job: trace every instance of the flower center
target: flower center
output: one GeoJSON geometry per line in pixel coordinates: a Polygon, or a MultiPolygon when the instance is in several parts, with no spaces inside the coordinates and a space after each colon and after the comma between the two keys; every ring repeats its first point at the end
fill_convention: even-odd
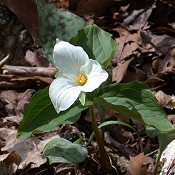
{"type": "Polygon", "coordinates": [[[82,75],[78,75],[75,79],[79,84],[83,85],[87,82],[87,78],[86,77],[82,75]]]}

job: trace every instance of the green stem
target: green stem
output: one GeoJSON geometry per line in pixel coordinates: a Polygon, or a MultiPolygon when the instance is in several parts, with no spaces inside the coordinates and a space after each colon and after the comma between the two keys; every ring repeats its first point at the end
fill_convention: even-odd
{"type": "Polygon", "coordinates": [[[95,134],[96,139],[98,144],[100,155],[101,170],[103,175],[107,175],[108,160],[108,156],[104,146],[104,140],[103,140],[99,130],[96,122],[96,118],[94,112],[94,108],[93,104],[90,108],[90,111],[92,123],[92,127],[95,134]]]}
{"type": "Polygon", "coordinates": [[[156,162],[154,172],[155,175],[157,174],[157,172],[159,165],[160,159],[162,154],[161,153],[159,148],[158,154],[156,160],[156,162]]]}

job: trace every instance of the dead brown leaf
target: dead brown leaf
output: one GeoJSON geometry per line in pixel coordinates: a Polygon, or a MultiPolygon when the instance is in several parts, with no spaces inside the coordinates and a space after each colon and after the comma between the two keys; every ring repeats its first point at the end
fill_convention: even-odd
{"type": "Polygon", "coordinates": [[[21,161],[21,157],[14,151],[11,152],[0,156],[0,174],[3,175],[10,175],[15,174],[21,161]]]}
{"type": "Polygon", "coordinates": [[[130,157],[130,161],[127,171],[127,175],[146,175],[147,173],[147,168],[148,160],[146,156],[145,157],[144,153],[140,153],[140,154],[134,157],[130,157]]]}
{"type": "MultiPolygon", "coordinates": [[[[131,62],[136,56],[140,47],[141,39],[139,31],[138,33],[130,34],[126,29],[124,31],[123,29],[121,34],[119,32],[120,36],[116,41],[119,45],[119,47],[116,52],[114,56],[112,61],[114,66],[115,66],[112,70],[112,81],[114,81],[118,82],[122,81],[122,80],[125,75],[129,65],[131,62]]],[[[115,29],[117,30],[119,29],[115,29]]],[[[119,30],[120,31],[122,30],[119,30]]]]}
{"type": "Polygon", "coordinates": [[[168,109],[174,109],[175,107],[175,99],[174,95],[168,95],[162,91],[160,89],[155,95],[155,96],[159,102],[162,107],[164,107],[168,109]]]}
{"type": "Polygon", "coordinates": [[[159,72],[168,73],[174,73],[175,71],[175,47],[173,48],[167,53],[163,59],[158,62],[158,70],[159,72]]]}
{"type": "Polygon", "coordinates": [[[175,125],[175,114],[171,114],[167,116],[168,120],[172,122],[173,125],[175,125]]]}
{"type": "Polygon", "coordinates": [[[31,50],[26,51],[25,59],[26,63],[27,63],[32,66],[43,67],[50,67],[52,65],[45,56],[42,49],[36,49],[38,50],[34,50],[34,52],[30,51],[31,50]]]}
{"type": "Polygon", "coordinates": [[[175,45],[175,40],[174,38],[167,35],[166,34],[162,35],[156,35],[151,33],[153,32],[147,31],[143,31],[141,32],[141,36],[143,40],[143,41],[145,44],[149,43],[153,46],[154,46],[156,50],[162,54],[166,55],[175,45]]]}
{"type": "Polygon", "coordinates": [[[150,2],[136,0],[131,2],[129,10],[131,11],[131,12],[128,17],[125,18],[123,22],[124,25],[129,25],[129,29],[132,30],[136,30],[134,31],[145,29],[143,28],[148,28],[148,20],[152,12],[155,7],[156,0],[154,1],[148,1],[150,2]]]}
{"type": "Polygon", "coordinates": [[[70,2],[75,0],[69,0],[70,4],[70,9],[74,9],[75,13],[81,16],[84,15],[90,15],[101,16],[105,14],[114,3],[115,5],[115,1],[113,0],[84,0],[76,1],[77,4],[70,2]],[[76,9],[75,7],[76,5],[76,9]]]}
{"type": "Polygon", "coordinates": [[[13,130],[13,135],[9,130],[9,132],[4,139],[5,143],[5,146],[0,150],[4,151],[9,152],[15,151],[21,158],[21,161],[19,165],[18,169],[22,169],[26,167],[27,165],[31,164],[31,168],[38,167],[46,162],[46,159],[42,159],[41,154],[45,145],[51,140],[55,138],[59,137],[55,132],[49,133],[44,135],[44,138],[43,135],[41,140],[40,137],[36,137],[34,136],[30,138],[23,140],[16,140],[16,130],[13,130]]]}
{"type": "Polygon", "coordinates": [[[9,118],[6,120],[11,120],[11,122],[17,122],[17,125],[23,116],[24,108],[28,103],[35,91],[36,90],[28,89],[23,92],[18,92],[14,90],[9,90],[0,92],[0,98],[6,103],[5,107],[7,114],[8,112],[8,117],[12,117],[11,119],[9,118]],[[13,117],[16,116],[17,116],[17,118],[13,117]]]}

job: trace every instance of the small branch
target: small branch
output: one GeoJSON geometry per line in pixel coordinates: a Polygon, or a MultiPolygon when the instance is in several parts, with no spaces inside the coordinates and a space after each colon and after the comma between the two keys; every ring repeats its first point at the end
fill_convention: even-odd
{"type": "Polygon", "coordinates": [[[118,151],[123,155],[125,155],[125,157],[129,158],[130,156],[133,157],[137,155],[129,149],[125,147],[120,143],[118,142],[110,136],[109,132],[106,132],[105,135],[105,139],[107,143],[112,145],[116,148],[117,148],[118,151]]]}
{"type": "Polygon", "coordinates": [[[18,66],[4,65],[2,68],[4,74],[10,75],[10,74],[14,75],[30,77],[28,76],[37,76],[50,77],[54,77],[55,74],[57,70],[55,69],[57,68],[51,67],[32,67],[18,66]]]}

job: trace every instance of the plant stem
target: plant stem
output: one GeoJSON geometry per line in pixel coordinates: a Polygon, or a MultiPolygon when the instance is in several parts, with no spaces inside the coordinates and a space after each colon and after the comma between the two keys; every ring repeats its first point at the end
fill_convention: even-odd
{"type": "Polygon", "coordinates": [[[158,169],[161,156],[161,153],[159,148],[158,154],[156,160],[154,172],[154,175],[158,174],[157,173],[157,171],[158,169]]]}
{"type": "Polygon", "coordinates": [[[103,140],[99,130],[96,122],[96,118],[94,112],[94,108],[93,104],[90,108],[90,111],[92,123],[92,127],[95,134],[96,139],[98,144],[100,155],[101,170],[103,175],[107,175],[108,160],[108,156],[104,146],[104,140],[103,140]]]}

